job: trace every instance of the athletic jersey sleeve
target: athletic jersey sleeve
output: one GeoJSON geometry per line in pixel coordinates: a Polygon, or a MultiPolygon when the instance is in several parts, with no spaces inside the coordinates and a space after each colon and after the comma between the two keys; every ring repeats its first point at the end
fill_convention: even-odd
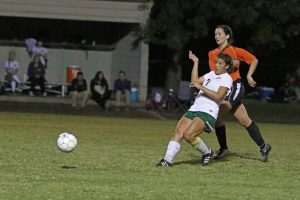
{"type": "Polygon", "coordinates": [[[233,81],[232,80],[231,76],[229,74],[225,74],[223,78],[222,79],[222,83],[221,81],[220,86],[226,87],[226,88],[230,89],[232,86],[233,81]]]}
{"type": "Polygon", "coordinates": [[[234,49],[236,53],[236,55],[238,59],[239,60],[240,60],[247,63],[248,65],[252,63],[256,58],[254,55],[247,51],[241,48],[239,48],[235,47],[234,49]]]}

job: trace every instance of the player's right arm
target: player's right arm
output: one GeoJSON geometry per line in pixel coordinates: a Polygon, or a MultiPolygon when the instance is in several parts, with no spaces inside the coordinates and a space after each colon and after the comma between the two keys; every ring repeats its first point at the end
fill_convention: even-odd
{"type": "Polygon", "coordinates": [[[194,65],[193,63],[193,68],[191,74],[191,83],[196,82],[197,82],[199,78],[198,73],[198,65],[199,61],[198,57],[194,54],[193,55],[192,51],[189,51],[189,59],[193,61],[194,65]]]}

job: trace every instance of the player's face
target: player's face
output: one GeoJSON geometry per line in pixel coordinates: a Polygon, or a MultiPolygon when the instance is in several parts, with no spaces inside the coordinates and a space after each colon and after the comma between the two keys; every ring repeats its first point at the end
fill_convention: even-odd
{"type": "Polygon", "coordinates": [[[215,66],[215,73],[217,74],[221,74],[226,73],[226,71],[227,67],[228,67],[223,59],[217,58],[215,66]]]}
{"type": "Polygon", "coordinates": [[[216,42],[219,46],[222,45],[226,44],[228,43],[227,38],[228,40],[229,36],[228,34],[227,36],[222,28],[217,28],[215,31],[215,38],[216,42]]]}

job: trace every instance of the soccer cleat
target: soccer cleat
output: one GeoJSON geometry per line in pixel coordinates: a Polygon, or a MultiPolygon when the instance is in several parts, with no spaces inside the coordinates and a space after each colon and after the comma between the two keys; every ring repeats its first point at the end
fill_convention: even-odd
{"type": "Polygon", "coordinates": [[[200,164],[203,166],[207,166],[211,160],[214,154],[213,150],[211,149],[210,148],[210,153],[206,154],[202,156],[202,159],[200,164]]]}
{"type": "Polygon", "coordinates": [[[157,164],[156,165],[156,166],[167,167],[172,167],[173,165],[173,164],[163,159],[157,164]]]}
{"type": "Polygon", "coordinates": [[[267,162],[268,161],[268,157],[270,150],[271,152],[272,146],[269,144],[265,144],[265,147],[259,151],[262,153],[262,162],[267,162]]]}
{"type": "Polygon", "coordinates": [[[224,158],[225,156],[229,154],[229,149],[220,149],[217,151],[217,155],[213,158],[216,160],[224,158]]]}

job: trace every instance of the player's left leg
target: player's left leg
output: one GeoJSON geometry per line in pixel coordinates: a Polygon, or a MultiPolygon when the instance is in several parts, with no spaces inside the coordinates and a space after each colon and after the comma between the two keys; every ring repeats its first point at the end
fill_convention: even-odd
{"type": "Polygon", "coordinates": [[[260,150],[262,154],[262,161],[265,162],[268,160],[268,155],[272,148],[271,145],[265,143],[265,142],[258,127],[255,122],[251,120],[244,105],[242,104],[240,104],[235,110],[233,115],[237,121],[238,121],[241,126],[245,127],[253,141],[260,147],[260,150]]]}
{"type": "Polygon", "coordinates": [[[207,125],[206,124],[203,120],[197,117],[195,118],[194,118],[192,122],[187,128],[184,132],[183,135],[184,139],[189,143],[197,150],[201,152],[203,156],[202,157],[201,164],[204,166],[208,165],[208,164],[212,158],[212,157],[214,153],[212,150],[213,149],[208,148],[201,138],[199,137],[198,137],[205,129],[207,125]]]}

